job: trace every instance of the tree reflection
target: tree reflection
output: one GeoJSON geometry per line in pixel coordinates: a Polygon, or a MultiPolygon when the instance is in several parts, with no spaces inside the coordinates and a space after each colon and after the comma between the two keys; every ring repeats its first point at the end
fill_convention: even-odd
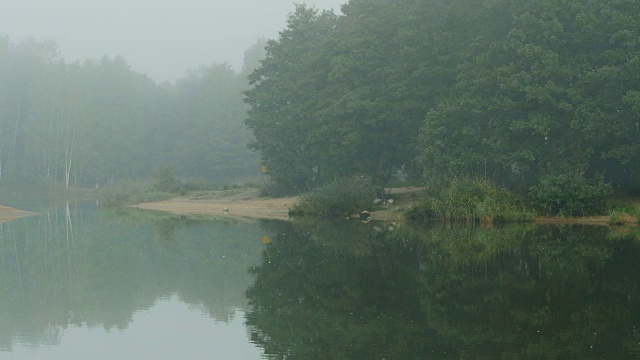
{"type": "Polygon", "coordinates": [[[41,215],[0,224],[0,350],[10,350],[16,339],[28,344],[57,344],[63,331],[70,326],[81,326],[125,329],[130,324],[136,312],[152,307],[158,299],[176,295],[182,301],[196,308],[217,321],[230,321],[238,309],[244,310],[248,304],[243,294],[253,280],[246,270],[259,261],[262,247],[260,230],[257,225],[244,223],[198,220],[162,215],[147,216],[137,212],[121,212],[104,215],[94,208],[88,210],[74,204],[64,204],[59,208],[41,215]]]}
{"type": "Polygon", "coordinates": [[[256,281],[247,293],[252,309],[246,320],[253,328],[252,339],[274,358],[326,359],[415,358],[603,358],[630,358],[637,355],[640,338],[636,330],[640,324],[640,294],[638,290],[640,249],[634,240],[618,236],[612,238],[607,227],[536,226],[532,225],[489,229],[465,226],[418,229],[407,227],[389,231],[386,227],[355,223],[327,223],[307,221],[293,224],[282,223],[269,229],[271,242],[264,250],[262,264],[252,269],[256,281]]]}

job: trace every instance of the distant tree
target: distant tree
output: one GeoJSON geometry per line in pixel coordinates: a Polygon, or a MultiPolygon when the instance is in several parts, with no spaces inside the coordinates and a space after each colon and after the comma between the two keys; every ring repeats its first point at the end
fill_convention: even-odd
{"type": "Polygon", "coordinates": [[[154,187],[157,191],[169,192],[179,192],[182,185],[177,177],[175,165],[170,164],[166,164],[157,167],[155,173],[154,180],[155,178],[154,187]]]}
{"type": "Polygon", "coordinates": [[[60,55],[54,42],[29,39],[13,44],[8,37],[0,37],[0,183],[55,183],[67,186],[92,186],[96,183],[106,183],[126,177],[137,178],[151,177],[156,166],[166,163],[180,164],[179,172],[186,177],[201,177],[222,182],[233,178],[259,174],[258,155],[246,148],[252,134],[243,125],[246,109],[241,91],[246,88],[246,80],[226,65],[216,65],[196,71],[177,85],[164,84],[158,85],[145,76],[132,71],[124,58],[117,57],[66,64],[60,55]]]}
{"type": "Polygon", "coordinates": [[[192,71],[188,77],[179,81],[176,86],[176,99],[175,106],[178,116],[175,120],[177,124],[172,142],[171,157],[178,166],[179,171],[192,177],[202,177],[221,183],[227,182],[236,177],[259,175],[259,162],[257,153],[247,148],[252,135],[243,122],[247,108],[241,92],[246,87],[246,80],[230,68],[229,64],[215,64],[192,71]]]}
{"type": "Polygon", "coordinates": [[[249,49],[245,50],[244,55],[244,59],[242,69],[240,73],[241,76],[246,77],[252,73],[256,69],[260,66],[262,61],[266,56],[266,48],[268,40],[264,38],[259,38],[249,49]]]}

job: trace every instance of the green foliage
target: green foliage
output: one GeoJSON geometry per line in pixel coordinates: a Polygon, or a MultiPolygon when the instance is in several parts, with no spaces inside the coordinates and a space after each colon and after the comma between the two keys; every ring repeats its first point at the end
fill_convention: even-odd
{"type": "Polygon", "coordinates": [[[606,204],[605,200],[612,192],[612,188],[601,179],[591,181],[579,175],[566,174],[564,175],[542,177],[537,185],[531,187],[529,193],[532,204],[538,208],[541,212],[547,215],[576,216],[599,214],[603,212],[606,204]]]}
{"type": "Polygon", "coordinates": [[[455,1],[434,0],[420,1],[369,0],[348,2],[342,9],[342,17],[299,5],[279,38],[268,43],[266,61],[249,77],[254,87],[246,93],[250,110],[246,123],[255,135],[254,148],[260,151],[279,189],[296,192],[323,184],[337,176],[355,173],[368,174],[377,183],[387,182],[399,168],[411,175],[422,174],[428,179],[447,183],[451,179],[467,176],[485,178],[512,188],[525,189],[536,183],[540,176],[570,173],[603,173],[607,179],[621,183],[635,182],[633,175],[640,171],[637,118],[640,107],[640,65],[635,60],[640,53],[638,35],[640,6],[634,1],[607,2],[498,0],[488,3],[469,0],[455,1]]]}
{"type": "Polygon", "coordinates": [[[640,5],[637,1],[597,2],[544,0],[540,1],[499,0],[490,3],[478,2],[465,7],[455,2],[443,6],[454,18],[471,23],[457,27],[444,23],[437,29],[457,37],[454,43],[466,50],[446,49],[444,57],[452,56],[457,64],[455,86],[428,114],[419,138],[419,160],[426,177],[482,176],[504,184],[524,188],[532,186],[541,175],[558,175],[568,173],[602,173],[609,179],[622,183],[636,182],[635,175],[640,169],[640,151],[637,122],[640,96],[638,92],[640,44],[637,40],[640,21],[640,5]]]}
{"type": "MultiPolygon", "coordinates": [[[[219,185],[233,178],[259,174],[258,155],[247,147],[252,135],[243,122],[247,107],[240,92],[247,87],[246,75],[237,73],[227,65],[214,64],[191,71],[188,77],[181,79],[174,84],[165,83],[158,85],[145,76],[134,72],[121,56],[66,64],[54,42],[28,39],[13,43],[8,37],[0,36],[0,171],[0,184],[63,184],[67,187],[93,187],[97,182],[100,186],[125,178],[151,178],[156,165],[173,162],[180,173],[192,178],[205,178],[219,185]]],[[[251,53],[247,70],[256,65],[262,53],[256,50],[251,53]]]]}
{"type": "MultiPolygon", "coordinates": [[[[337,148],[328,144],[336,142],[348,142],[349,138],[330,138],[316,131],[324,126],[320,115],[324,106],[320,103],[318,91],[324,88],[327,82],[331,57],[327,44],[331,33],[335,32],[336,15],[328,11],[322,12],[299,4],[288,20],[287,27],[281,32],[278,40],[270,40],[266,47],[267,54],[260,67],[248,77],[252,88],[245,92],[246,101],[250,106],[245,123],[253,133],[255,139],[251,144],[252,148],[259,151],[263,162],[268,168],[275,192],[282,193],[304,191],[324,179],[331,179],[335,174],[323,170],[322,165],[328,160],[336,164],[343,160],[332,156],[327,152],[337,148]]],[[[342,152],[342,156],[348,157],[350,153],[342,152]]]]}
{"type": "Polygon", "coordinates": [[[166,164],[157,167],[155,173],[154,179],[155,179],[154,185],[153,185],[156,190],[163,192],[175,193],[180,192],[182,188],[182,184],[176,175],[176,169],[175,165],[166,164]]]}
{"type": "Polygon", "coordinates": [[[99,195],[100,204],[107,207],[127,205],[163,200],[175,196],[175,194],[168,192],[164,192],[157,189],[151,183],[132,179],[124,179],[115,184],[101,188],[99,195]]]}
{"type": "Polygon", "coordinates": [[[200,191],[215,190],[216,186],[210,182],[207,178],[200,178],[198,179],[193,179],[184,181],[181,186],[182,190],[187,192],[200,191]]]}
{"type": "Polygon", "coordinates": [[[638,222],[638,218],[631,215],[626,212],[617,210],[614,210],[609,212],[609,216],[610,218],[609,223],[613,225],[621,225],[633,223],[637,223],[638,222]]]}
{"type": "Polygon", "coordinates": [[[638,223],[640,219],[640,203],[636,202],[631,202],[627,199],[622,200],[620,199],[614,199],[608,201],[607,207],[609,208],[610,224],[614,225],[618,225],[638,223]]]}
{"type": "Polygon", "coordinates": [[[266,197],[276,197],[288,193],[287,189],[283,189],[277,181],[267,180],[269,181],[262,182],[259,187],[259,196],[266,197]]]}
{"type": "Polygon", "coordinates": [[[474,180],[465,178],[452,180],[446,187],[435,187],[426,192],[420,204],[410,211],[408,217],[416,219],[438,219],[444,221],[453,221],[480,222],[486,224],[507,221],[531,221],[535,214],[523,206],[520,198],[514,193],[506,189],[495,186],[484,180],[474,180]]]}
{"type": "Polygon", "coordinates": [[[353,2],[344,7],[345,16],[339,17],[329,12],[298,5],[278,39],[267,44],[267,55],[261,66],[249,76],[253,88],[246,92],[247,103],[251,106],[246,123],[256,137],[252,147],[259,150],[279,193],[300,192],[323,184],[337,177],[354,174],[364,174],[380,185],[391,179],[397,169],[414,170],[413,161],[416,154],[415,137],[428,108],[432,103],[436,89],[426,86],[440,73],[429,73],[419,61],[425,56],[424,49],[431,49],[424,39],[425,7],[419,4],[377,0],[372,2],[353,2]]]}
{"type": "Polygon", "coordinates": [[[295,215],[317,215],[323,217],[342,217],[347,215],[351,215],[370,208],[373,201],[381,191],[380,187],[373,185],[370,179],[358,176],[350,176],[352,177],[339,178],[304,195],[290,212],[295,215]]]}
{"type": "Polygon", "coordinates": [[[181,175],[208,179],[219,186],[235,178],[258,174],[260,161],[268,167],[274,194],[303,192],[349,174],[366,174],[378,185],[387,182],[400,170],[414,180],[420,176],[445,183],[460,177],[484,178],[513,189],[527,189],[543,176],[573,173],[602,174],[607,182],[632,188],[640,171],[640,128],[636,125],[640,112],[640,2],[633,0],[606,1],[510,0],[481,1],[471,0],[353,0],[343,6],[341,15],[300,5],[295,8],[277,39],[258,42],[248,51],[241,74],[221,63],[195,69],[175,84],[158,85],[132,70],[120,56],[67,65],[52,42],[29,39],[13,44],[8,37],[0,37],[0,158],[2,183],[62,183],[92,187],[126,177],[148,178],[159,164],[174,163],[181,175]]]}

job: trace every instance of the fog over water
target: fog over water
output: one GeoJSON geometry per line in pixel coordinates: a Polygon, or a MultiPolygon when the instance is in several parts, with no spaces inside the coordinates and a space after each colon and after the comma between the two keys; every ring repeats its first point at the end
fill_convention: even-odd
{"type": "MultiPolygon", "coordinates": [[[[146,74],[158,82],[175,80],[184,76],[188,69],[217,62],[227,62],[238,71],[242,64],[243,52],[260,37],[273,38],[285,27],[287,15],[294,9],[294,0],[162,0],[114,0],[108,1],[86,0],[4,0],[0,17],[0,36],[8,35],[15,42],[31,36],[39,40],[50,39],[57,43],[63,57],[69,62],[87,59],[98,59],[105,55],[112,57],[119,55],[125,58],[134,71],[146,74]]],[[[339,12],[340,7],[346,0],[295,1],[309,4],[321,9],[333,9],[339,12]]]]}

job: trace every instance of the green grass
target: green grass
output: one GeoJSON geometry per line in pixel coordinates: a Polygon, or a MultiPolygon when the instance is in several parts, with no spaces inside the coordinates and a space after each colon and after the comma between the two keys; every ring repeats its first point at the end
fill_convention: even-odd
{"type": "Polygon", "coordinates": [[[536,214],[525,207],[519,196],[511,191],[495,186],[488,182],[483,180],[458,179],[451,182],[448,186],[441,188],[433,188],[425,193],[424,197],[416,207],[408,213],[408,217],[415,219],[437,220],[445,222],[459,222],[491,224],[501,222],[521,222],[532,221],[536,214]]]}

